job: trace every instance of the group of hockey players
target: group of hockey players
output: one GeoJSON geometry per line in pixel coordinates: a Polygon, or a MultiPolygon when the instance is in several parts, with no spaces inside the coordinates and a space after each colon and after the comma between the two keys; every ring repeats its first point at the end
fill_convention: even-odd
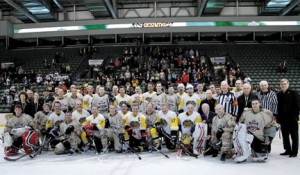
{"type": "Polygon", "coordinates": [[[104,87],[98,85],[96,90],[91,86],[87,87],[88,94],[84,96],[76,91],[76,86],[71,85],[71,93],[64,94],[63,89],[58,89],[54,100],[43,104],[43,109],[36,112],[34,116],[27,115],[22,104],[15,104],[14,109],[14,115],[7,121],[4,133],[5,156],[9,157],[17,153],[23,147],[25,154],[35,155],[44,150],[53,150],[55,154],[75,154],[93,150],[97,154],[106,154],[113,151],[117,153],[150,151],[161,152],[164,145],[168,151],[177,151],[177,156],[188,156],[197,157],[201,155],[211,155],[216,158],[219,153],[221,162],[231,158],[238,162],[245,162],[251,155],[254,161],[264,161],[268,158],[269,148],[276,131],[275,122],[272,111],[262,108],[260,100],[256,98],[246,99],[252,107],[244,109],[240,116],[238,116],[239,107],[237,99],[249,85],[231,92],[226,81],[221,83],[221,93],[215,96],[210,89],[204,92],[202,83],[198,86],[202,89],[194,93],[194,87],[189,84],[185,87],[182,83],[178,85],[178,93],[174,93],[174,87],[169,87],[166,94],[160,83],[155,84],[149,83],[147,92],[142,93],[140,88],[136,87],[136,94],[130,96],[125,93],[125,88],[114,86],[111,94],[107,94],[104,87]],[[212,98],[216,101],[211,104],[212,98]],[[209,103],[202,103],[207,100],[209,103]]]}

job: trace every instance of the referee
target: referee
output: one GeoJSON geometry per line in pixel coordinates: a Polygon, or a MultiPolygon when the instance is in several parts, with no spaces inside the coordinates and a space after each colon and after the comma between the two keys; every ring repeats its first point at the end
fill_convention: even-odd
{"type": "Polygon", "coordinates": [[[229,91],[229,87],[227,81],[222,81],[221,84],[221,92],[218,96],[218,101],[217,99],[218,104],[221,104],[224,108],[225,112],[226,112],[236,117],[238,114],[238,104],[237,99],[233,93],[229,91]]]}

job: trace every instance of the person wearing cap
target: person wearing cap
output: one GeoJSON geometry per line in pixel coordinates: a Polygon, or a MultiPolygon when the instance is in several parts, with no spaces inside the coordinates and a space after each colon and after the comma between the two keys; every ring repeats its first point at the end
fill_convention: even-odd
{"type": "Polygon", "coordinates": [[[201,102],[200,97],[198,95],[194,94],[194,90],[192,85],[190,84],[188,84],[187,87],[187,93],[188,91],[187,95],[184,96],[180,101],[180,103],[178,107],[178,111],[180,112],[185,111],[186,113],[187,109],[187,105],[189,104],[193,104],[194,106],[193,110],[196,112],[197,112],[201,102]]]}
{"type": "Polygon", "coordinates": [[[178,83],[178,93],[175,95],[178,95],[180,99],[184,97],[186,95],[185,91],[185,87],[184,84],[180,83],[179,85],[178,83]]]}

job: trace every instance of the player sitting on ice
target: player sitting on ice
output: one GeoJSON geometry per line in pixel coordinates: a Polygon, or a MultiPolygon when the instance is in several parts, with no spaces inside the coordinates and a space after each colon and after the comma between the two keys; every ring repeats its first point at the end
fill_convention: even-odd
{"type": "Polygon", "coordinates": [[[139,105],[134,103],[132,106],[132,113],[127,114],[125,120],[125,129],[128,134],[129,138],[129,146],[134,149],[141,152],[142,150],[143,152],[145,147],[147,134],[146,131],[147,126],[146,123],[146,118],[143,114],[139,112],[139,105]]]}
{"type": "Polygon", "coordinates": [[[109,140],[114,143],[114,148],[117,153],[122,153],[122,145],[125,140],[124,135],[124,121],[122,118],[122,117],[117,111],[115,106],[111,104],[109,107],[109,113],[106,117],[108,120],[110,124],[110,127],[107,129],[108,131],[109,140]]]}
{"type": "MultiPolygon", "coordinates": [[[[179,117],[179,122],[180,128],[182,135],[182,142],[184,143],[185,149],[189,151],[192,150],[193,150],[193,154],[198,155],[199,155],[199,151],[201,152],[202,150],[201,149],[204,138],[206,135],[205,136],[202,134],[206,133],[206,131],[201,132],[200,130],[203,130],[200,128],[199,130],[200,125],[197,125],[197,131],[194,135],[193,132],[194,132],[196,123],[201,123],[202,121],[202,119],[199,113],[194,111],[194,107],[195,107],[193,103],[187,103],[187,111],[179,114],[178,119],[179,117]],[[191,139],[190,140],[194,139],[193,145],[191,145],[191,142],[187,140],[191,139]]],[[[188,154],[186,151],[185,154],[188,154]]]]}
{"type": "Polygon", "coordinates": [[[225,112],[223,106],[219,104],[215,106],[215,110],[217,114],[218,115],[213,118],[211,134],[211,144],[213,151],[213,157],[216,157],[218,153],[218,150],[221,149],[221,156],[220,160],[225,162],[226,158],[231,156],[232,142],[232,133],[234,129],[236,123],[235,122],[235,118],[231,115],[230,114],[225,112]]]}
{"type": "Polygon", "coordinates": [[[54,134],[53,137],[59,137],[60,142],[55,146],[55,151],[54,149],[55,154],[59,155],[62,154],[67,154],[67,153],[71,155],[72,154],[75,152],[80,153],[78,146],[79,146],[81,142],[80,135],[82,131],[82,130],[78,122],[74,120],[72,120],[72,113],[71,111],[67,111],[65,114],[65,117],[64,122],[61,123],[59,127],[59,133],[55,133],[53,132],[50,134],[54,134]]]}
{"type": "Polygon", "coordinates": [[[158,112],[158,117],[160,118],[161,128],[160,130],[158,126],[157,129],[159,132],[163,137],[165,141],[167,149],[170,151],[176,151],[176,146],[178,139],[178,133],[179,127],[177,114],[169,109],[169,105],[167,103],[163,103],[161,106],[161,111],[158,112]]]}
{"type": "Polygon", "coordinates": [[[96,150],[96,154],[100,154],[99,153],[103,154],[108,153],[108,133],[106,128],[109,126],[109,122],[105,119],[103,115],[98,112],[98,110],[97,106],[93,106],[92,109],[92,115],[86,118],[86,122],[83,123],[83,125],[85,132],[83,132],[82,136],[82,140],[84,140],[85,144],[88,139],[86,138],[87,136],[91,138],[95,144],[96,150]]]}
{"type": "Polygon", "coordinates": [[[23,113],[22,109],[22,105],[16,104],[14,108],[15,115],[13,116],[7,121],[6,126],[4,130],[4,148],[5,156],[8,157],[12,155],[14,155],[18,153],[19,149],[23,148],[26,154],[30,154],[33,150],[34,152],[36,148],[39,144],[37,133],[33,130],[32,129],[34,123],[32,117],[28,115],[23,113]]]}
{"type": "Polygon", "coordinates": [[[147,141],[148,149],[150,152],[154,150],[155,151],[156,149],[156,151],[161,149],[161,142],[160,140],[158,131],[160,131],[161,127],[160,120],[158,116],[156,111],[154,110],[154,106],[152,103],[148,103],[146,106],[146,111],[143,113],[146,118],[147,127],[146,132],[147,130],[148,137],[147,141]]]}
{"type": "Polygon", "coordinates": [[[268,146],[276,133],[276,129],[271,131],[268,127],[272,122],[272,115],[270,111],[261,108],[260,103],[258,99],[252,99],[252,109],[244,111],[239,121],[247,126],[243,126],[243,124],[239,124],[235,129],[235,134],[236,136],[233,141],[235,147],[236,153],[235,161],[239,162],[243,162],[247,160],[252,152],[253,161],[265,161],[267,158],[268,150],[268,146]],[[254,138],[251,138],[247,133],[253,134],[254,138]],[[250,143],[251,145],[251,153],[248,145],[250,143]],[[247,131],[244,131],[246,127],[247,131]]]}

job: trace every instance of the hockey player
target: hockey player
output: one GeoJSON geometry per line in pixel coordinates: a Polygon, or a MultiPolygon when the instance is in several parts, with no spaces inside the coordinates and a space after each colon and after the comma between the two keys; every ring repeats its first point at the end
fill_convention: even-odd
{"type": "Polygon", "coordinates": [[[199,97],[202,102],[205,98],[206,100],[206,92],[204,90],[203,84],[201,83],[200,82],[197,86],[197,92],[194,93],[197,94],[199,97]]]}
{"type": "MultiPolygon", "coordinates": [[[[34,121],[34,127],[39,137],[40,141],[41,142],[43,142],[47,139],[45,138],[47,134],[46,127],[46,123],[48,118],[50,114],[50,105],[47,103],[46,102],[43,106],[43,111],[40,111],[35,114],[34,121]]],[[[45,146],[45,149],[47,149],[47,146],[45,146]]]]}
{"type": "Polygon", "coordinates": [[[146,109],[143,113],[146,118],[147,128],[146,130],[148,135],[148,139],[147,142],[148,146],[148,150],[151,151],[154,149],[161,149],[161,145],[159,137],[159,134],[156,127],[160,127],[157,129],[161,129],[160,119],[159,118],[156,111],[154,110],[153,105],[152,103],[148,103],[146,107],[146,109]]]}
{"type": "Polygon", "coordinates": [[[83,97],[82,101],[83,103],[82,108],[90,112],[91,111],[93,96],[94,98],[93,90],[94,90],[93,86],[89,85],[87,89],[88,93],[88,94],[83,97]]]}
{"type": "Polygon", "coordinates": [[[152,102],[153,95],[157,93],[154,91],[152,90],[154,90],[154,86],[152,82],[149,82],[147,87],[148,91],[149,92],[145,92],[143,95],[145,100],[149,101],[147,102],[152,102]]]}
{"type": "Polygon", "coordinates": [[[166,143],[166,147],[171,151],[175,151],[178,138],[179,123],[177,115],[175,112],[169,110],[169,105],[165,103],[163,104],[162,105],[162,110],[158,112],[158,117],[160,118],[161,128],[161,132],[163,136],[166,143]]]}
{"type": "Polygon", "coordinates": [[[186,95],[185,91],[185,87],[184,84],[180,83],[179,85],[178,83],[178,93],[175,95],[179,95],[177,96],[181,99],[180,100],[186,95]]]}
{"type": "Polygon", "coordinates": [[[82,108],[82,103],[81,101],[77,101],[76,104],[75,109],[72,113],[72,119],[81,124],[85,121],[88,116],[90,116],[90,114],[87,110],[83,109],[82,108]]]}
{"type": "MultiPolygon", "coordinates": [[[[34,123],[32,117],[22,112],[22,106],[18,104],[16,104],[14,108],[15,115],[10,118],[7,122],[5,126],[4,133],[4,153],[6,157],[8,157],[17,153],[18,153],[19,148],[20,150],[23,142],[23,147],[26,153],[30,153],[32,150],[26,146],[26,144],[22,138],[28,129],[34,126],[34,123]]],[[[36,134],[36,140],[38,143],[38,139],[36,134]]],[[[38,144],[37,142],[36,145],[38,144]]]]}
{"type": "Polygon", "coordinates": [[[105,92],[105,88],[102,86],[100,86],[99,89],[98,94],[95,95],[92,101],[92,106],[97,106],[100,114],[103,114],[101,115],[106,116],[108,111],[109,105],[109,97],[105,92]]]}
{"type": "Polygon", "coordinates": [[[190,103],[194,105],[194,111],[197,112],[200,105],[201,101],[198,95],[194,94],[194,90],[192,85],[190,84],[188,84],[187,87],[187,91],[188,93],[181,98],[180,103],[178,107],[178,111],[181,112],[186,112],[187,110],[187,104],[190,103]]]}
{"type": "Polygon", "coordinates": [[[147,126],[146,122],[146,118],[143,114],[139,112],[139,108],[138,104],[133,104],[132,107],[132,113],[127,114],[125,120],[125,129],[128,134],[129,138],[129,146],[135,149],[137,149],[137,151],[144,151],[146,140],[147,135],[146,130],[147,126]]]}
{"type": "Polygon", "coordinates": [[[120,111],[121,109],[121,105],[120,107],[121,102],[128,102],[126,103],[131,104],[131,100],[130,95],[129,97],[126,93],[125,95],[125,88],[124,86],[120,86],[119,89],[119,96],[118,94],[115,98],[117,99],[114,101],[114,105],[117,106],[117,110],[120,111]]]}
{"type": "Polygon", "coordinates": [[[121,102],[121,104],[120,102],[121,110],[117,112],[122,116],[122,118],[125,122],[126,115],[131,113],[131,111],[129,111],[130,107],[129,103],[125,102],[121,102]]]}
{"type": "Polygon", "coordinates": [[[55,102],[54,103],[54,112],[52,112],[49,116],[47,120],[46,126],[46,130],[50,137],[51,136],[52,138],[52,142],[51,140],[50,145],[53,149],[55,146],[59,141],[54,139],[57,135],[60,123],[64,121],[65,114],[62,110],[61,107],[61,103],[57,101],[55,102]]]}
{"type": "Polygon", "coordinates": [[[52,109],[54,108],[55,102],[59,102],[61,105],[61,110],[64,112],[66,112],[68,108],[68,97],[64,96],[64,92],[62,88],[61,90],[60,87],[57,92],[57,96],[58,94],[57,98],[56,96],[53,102],[52,109]]]}
{"type": "Polygon", "coordinates": [[[146,105],[149,103],[146,101],[141,101],[141,96],[139,94],[135,94],[133,101],[133,103],[135,103],[139,105],[139,112],[143,113],[146,109],[146,105]]]}
{"type": "Polygon", "coordinates": [[[105,117],[108,119],[110,126],[108,129],[108,134],[109,140],[113,141],[114,145],[114,148],[117,153],[121,153],[122,151],[122,145],[120,144],[124,143],[125,139],[124,134],[125,130],[124,129],[124,120],[123,120],[121,115],[116,111],[116,107],[115,106],[111,104],[109,108],[109,114],[105,117]]]}
{"type": "Polygon", "coordinates": [[[79,153],[80,152],[78,148],[81,142],[80,136],[82,131],[80,124],[76,121],[74,120],[72,120],[72,113],[71,111],[67,111],[65,114],[65,118],[63,122],[61,123],[59,127],[58,140],[60,140],[60,142],[56,145],[54,150],[55,154],[59,155],[60,154],[65,154],[67,153],[72,154],[75,152],[79,153]]]}
{"type": "Polygon", "coordinates": [[[68,109],[69,111],[73,111],[76,105],[77,100],[78,101],[82,101],[82,99],[77,96],[77,91],[76,89],[72,89],[71,91],[71,95],[68,99],[68,109]]]}
{"type": "Polygon", "coordinates": [[[144,100],[145,100],[143,95],[142,92],[140,85],[139,87],[138,85],[135,89],[135,95],[134,93],[131,97],[132,103],[134,100],[136,95],[139,95],[141,99],[142,102],[144,102],[144,100]]]}
{"type": "MultiPolygon", "coordinates": [[[[271,112],[267,110],[262,110],[258,99],[252,99],[252,109],[244,112],[241,117],[240,120],[241,123],[245,123],[247,127],[247,131],[253,135],[254,137],[253,141],[251,144],[252,154],[254,162],[255,161],[264,161],[267,159],[268,147],[268,146],[272,140],[273,137],[275,137],[276,131],[271,131],[267,129],[267,125],[268,127],[272,122],[272,112],[271,112]]],[[[247,150],[243,149],[245,147],[241,147],[243,152],[242,156],[245,152],[245,159],[248,157],[246,153],[247,153],[247,150]]],[[[242,142],[240,143],[247,144],[243,142],[242,142]]]]}
{"type": "Polygon", "coordinates": [[[169,106],[169,108],[170,110],[175,112],[176,114],[178,110],[178,106],[180,102],[180,99],[178,95],[174,94],[174,87],[170,86],[168,89],[167,99],[167,103],[169,106]]]}
{"type": "MultiPolygon", "coordinates": [[[[86,130],[90,130],[93,132],[88,136],[91,136],[93,139],[95,143],[96,149],[96,154],[101,153],[108,153],[108,134],[106,129],[105,129],[108,125],[103,115],[98,112],[98,108],[97,106],[93,106],[92,108],[92,112],[93,114],[91,116],[87,117],[86,122],[83,123],[83,127],[85,128],[86,132],[89,132],[86,130]]],[[[82,140],[86,140],[88,139],[84,139],[82,140]]]]}
{"type": "Polygon", "coordinates": [[[221,156],[220,161],[225,161],[227,156],[230,156],[232,147],[232,133],[234,129],[235,123],[234,117],[226,112],[221,104],[217,104],[219,105],[216,105],[215,109],[217,116],[214,117],[212,122],[211,139],[211,144],[214,150],[213,151],[213,157],[216,157],[218,152],[217,145],[218,147],[221,143],[222,144],[221,151],[221,156]]]}
{"type": "MultiPolygon", "coordinates": [[[[187,111],[179,114],[178,119],[179,117],[179,121],[180,128],[182,135],[182,140],[184,140],[184,138],[188,137],[191,139],[192,139],[192,135],[195,128],[195,124],[198,123],[202,122],[202,119],[199,113],[194,111],[194,104],[192,103],[188,103],[187,106],[187,111]]],[[[194,154],[200,155],[199,154],[198,149],[198,145],[197,140],[198,142],[198,137],[196,138],[194,138],[193,150],[194,154]]],[[[193,145],[184,145],[187,146],[188,148],[193,145]]],[[[195,135],[194,135],[195,137],[197,136],[195,135]]]]}
{"type": "Polygon", "coordinates": [[[167,96],[162,90],[162,85],[159,81],[156,85],[156,94],[154,94],[152,98],[152,102],[154,105],[154,109],[157,111],[161,110],[161,104],[163,103],[167,103],[167,96]]]}

